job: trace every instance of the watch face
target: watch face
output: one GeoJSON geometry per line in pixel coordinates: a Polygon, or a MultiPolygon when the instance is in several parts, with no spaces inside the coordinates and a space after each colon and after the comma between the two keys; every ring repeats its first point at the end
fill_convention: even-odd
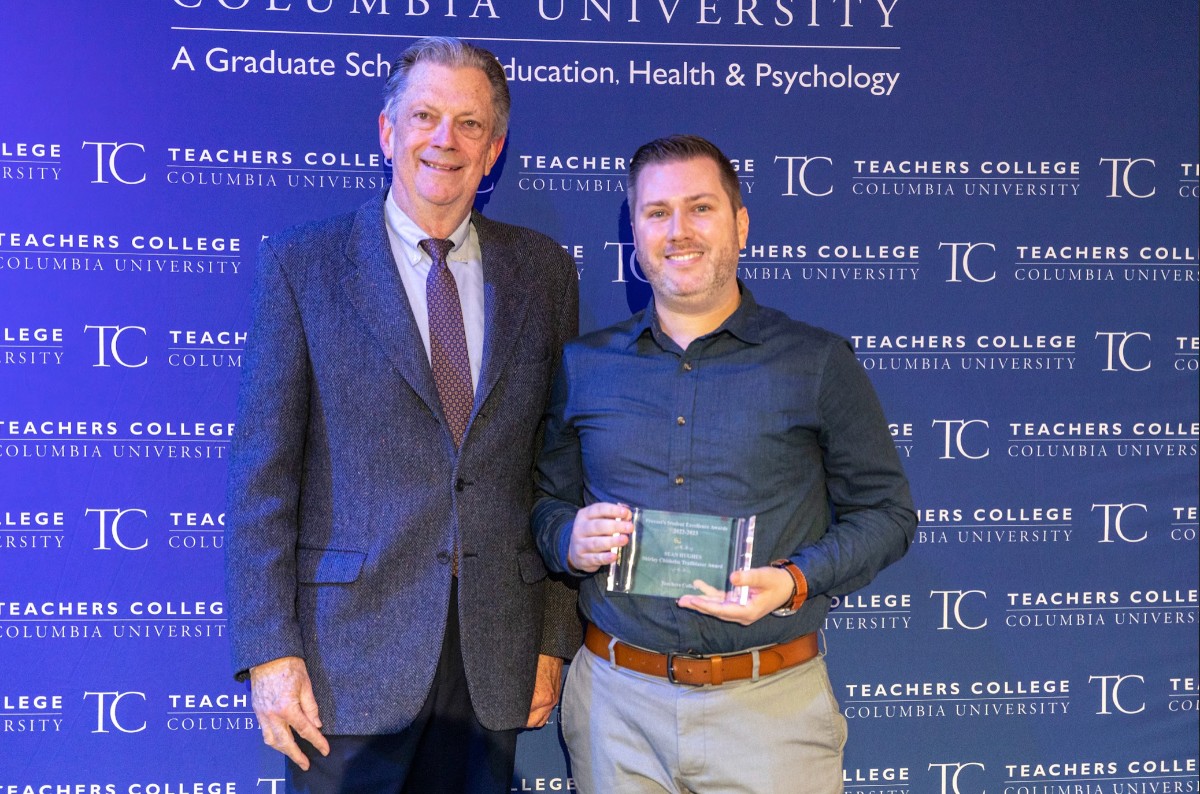
{"type": "Polygon", "coordinates": [[[771,614],[775,616],[784,617],[794,614],[798,610],[791,608],[781,608],[773,611],[771,614]]]}

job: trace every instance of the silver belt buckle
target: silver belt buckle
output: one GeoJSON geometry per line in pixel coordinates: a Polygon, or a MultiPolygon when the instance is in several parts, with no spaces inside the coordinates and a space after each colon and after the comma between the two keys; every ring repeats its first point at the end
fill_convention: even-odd
{"type": "Polygon", "coordinates": [[[694,684],[687,682],[678,681],[674,676],[674,671],[673,666],[676,658],[680,658],[694,660],[701,660],[707,658],[703,655],[669,652],[666,655],[667,675],[667,679],[670,683],[678,685],[699,686],[703,684],[694,684]]]}

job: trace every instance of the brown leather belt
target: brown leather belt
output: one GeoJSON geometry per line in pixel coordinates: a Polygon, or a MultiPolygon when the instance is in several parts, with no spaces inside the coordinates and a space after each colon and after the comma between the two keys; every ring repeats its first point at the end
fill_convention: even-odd
{"type": "Polygon", "coordinates": [[[662,654],[646,650],[617,641],[601,629],[589,623],[585,638],[585,646],[594,654],[604,660],[610,660],[618,666],[644,674],[665,678],[672,683],[696,686],[711,684],[717,685],[730,681],[763,677],[810,660],[818,654],[818,643],[816,631],[787,642],[752,651],[722,655],[700,656],[676,653],[662,654]]]}

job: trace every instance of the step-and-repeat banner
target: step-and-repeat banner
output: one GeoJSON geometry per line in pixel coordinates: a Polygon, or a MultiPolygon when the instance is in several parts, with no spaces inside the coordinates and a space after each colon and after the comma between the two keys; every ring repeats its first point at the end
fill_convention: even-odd
{"type": "MultiPolygon", "coordinates": [[[[1198,10],[1195,2],[986,3],[943,0],[162,0],[134,3],[0,1],[0,794],[269,794],[281,778],[281,757],[263,747],[245,686],[231,680],[222,571],[225,474],[258,242],[286,226],[347,211],[387,185],[376,125],[386,65],[417,35],[460,35],[494,50],[510,79],[515,109],[506,151],[478,197],[485,214],[545,231],[577,262],[584,330],[620,321],[650,295],[632,250],[623,172],[636,146],[663,133],[695,132],[715,140],[736,163],[752,226],[739,273],[759,301],[848,337],[882,398],[921,513],[916,543],[904,561],[834,607],[823,629],[835,690],[850,725],[844,784],[857,794],[1140,794],[1197,791],[1198,677],[1198,10]]],[[[574,789],[555,725],[522,735],[513,792],[574,789]]]]}

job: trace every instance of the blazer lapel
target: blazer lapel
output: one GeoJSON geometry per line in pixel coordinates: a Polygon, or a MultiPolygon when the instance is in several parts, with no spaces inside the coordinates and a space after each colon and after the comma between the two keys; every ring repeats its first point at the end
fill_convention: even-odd
{"type": "Polygon", "coordinates": [[[528,307],[529,291],[521,279],[520,254],[512,250],[492,229],[488,220],[476,212],[473,219],[480,241],[485,294],[485,329],[483,359],[480,377],[475,396],[475,411],[479,409],[495,386],[505,366],[509,365],[528,307]]]}
{"type": "Polygon", "coordinates": [[[342,285],[351,303],[401,375],[436,416],[445,422],[429,364],[403,284],[400,279],[384,225],[383,204],[386,194],[363,205],[356,214],[345,251],[353,266],[343,277],[342,285]]]}

